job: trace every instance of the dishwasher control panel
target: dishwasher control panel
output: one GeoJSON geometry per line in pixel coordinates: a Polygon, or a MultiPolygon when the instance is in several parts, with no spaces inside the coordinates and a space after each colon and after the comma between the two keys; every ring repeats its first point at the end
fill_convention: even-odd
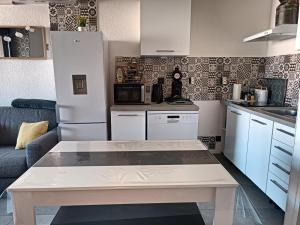
{"type": "Polygon", "coordinates": [[[177,113],[172,113],[168,112],[164,113],[154,113],[150,112],[152,113],[148,113],[148,118],[152,120],[148,122],[155,123],[160,123],[179,122],[190,123],[188,122],[194,123],[198,118],[198,113],[181,113],[183,112],[177,113]]]}

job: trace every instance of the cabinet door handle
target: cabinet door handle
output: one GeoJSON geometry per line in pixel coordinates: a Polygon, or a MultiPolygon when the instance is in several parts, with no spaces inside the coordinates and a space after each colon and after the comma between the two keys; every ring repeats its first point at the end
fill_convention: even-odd
{"type": "Polygon", "coordinates": [[[295,135],[289,132],[282,129],[279,129],[277,128],[278,131],[288,135],[292,137],[295,137],[295,135]]]}
{"type": "Polygon", "coordinates": [[[170,53],[175,52],[175,50],[174,50],[160,49],[155,51],[159,53],[169,52],[170,53]]]}
{"type": "Polygon", "coordinates": [[[267,125],[267,124],[258,120],[254,119],[251,120],[262,125],[267,125]]]}
{"type": "Polygon", "coordinates": [[[139,115],[137,114],[121,114],[117,116],[121,117],[136,117],[139,115]]]}
{"type": "Polygon", "coordinates": [[[279,146],[274,146],[275,148],[291,156],[294,155],[292,153],[284,149],[279,146]]]}
{"type": "Polygon", "coordinates": [[[270,181],[280,189],[284,192],[287,193],[288,193],[288,190],[283,187],[276,181],[272,179],[270,181]]]}
{"type": "Polygon", "coordinates": [[[272,165],[273,165],[287,174],[290,175],[290,172],[285,169],[278,164],[276,163],[272,163],[272,165]]]}
{"type": "Polygon", "coordinates": [[[239,116],[243,115],[242,114],[234,111],[230,111],[233,113],[239,116]]]}

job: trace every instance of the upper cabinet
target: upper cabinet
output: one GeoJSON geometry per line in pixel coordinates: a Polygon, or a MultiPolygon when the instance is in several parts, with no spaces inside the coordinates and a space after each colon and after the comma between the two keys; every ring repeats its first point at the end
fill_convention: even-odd
{"type": "Polygon", "coordinates": [[[141,55],[190,55],[190,42],[191,20],[191,0],[141,0],[141,55]]]}

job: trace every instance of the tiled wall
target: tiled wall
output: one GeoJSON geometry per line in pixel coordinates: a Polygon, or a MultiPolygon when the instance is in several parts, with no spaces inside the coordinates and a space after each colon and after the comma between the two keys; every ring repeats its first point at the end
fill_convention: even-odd
{"type": "Polygon", "coordinates": [[[183,97],[189,98],[194,101],[209,100],[219,100],[231,98],[232,90],[232,84],[238,80],[247,86],[255,86],[259,80],[259,79],[263,77],[265,70],[265,58],[249,58],[227,57],[162,57],[116,57],[116,67],[123,67],[124,72],[128,64],[132,64],[137,63],[138,71],[139,74],[144,76],[144,80],[150,83],[156,83],[158,77],[165,77],[164,93],[165,97],[170,96],[171,92],[172,73],[175,67],[179,67],[183,75],[183,97]],[[224,75],[228,80],[228,85],[222,85],[222,78],[224,75]],[[189,84],[189,78],[194,77],[194,84],[189,84]]]}
{"type": "Polygon", "coordinates": [[[73,31],[77,30],[78,24],[78,20],[79,16],[83,16],[87,17],[87,26],[90,31],[97,31],[97,13],[96,4],[97,6],[96,0],[78,0],[73,3],[49,3],[50,19],[50,29],[53,31],[73,31]]]}
{"type": "MultiPolygon", "coordinates": [[[[136,64],[138,69],[138,74],[147,82],[152,83],[156,83],[158,77],[165,77],[164,94],[166,98],[171,95],[171,75],[175,67],[179,67],[183,74],[183,96],[195,101],[231,99],[232,90],[232,84],[238,80],[243,83],[247,87],[252,87],[259,83],[261,78],[281,78],[288,79],[288,87],[286,97],[286,103],[293,106],[297,105],[300,80],[300,55],[288,55],[263,58],[249,57],[169,57],[116,57],[116,68],[120,67],[125,71],[128,65],[136,64]],[[221,85],[222,76],[228,77],[229,85],[221,85]],[[195,85],[189,84],[189,77],[194,77],[195,85]]],[[[206,136],[198,138],[211,149],[215,149],[216,143],[216,136],[206,136]]]]}
{"type": "Polygon", "coordinates": [[[296,106],[298,103],[299,90],[300,78],[300,54],[296,54],[298,55],[287,55],[271,57],[266,58],[265,73],[265,77],[272,78],[281,78],[288,79],[288,84],[286,96],[286,103],[289,105],[296,106]]]}
{"type": "Polygon", "coordinates": [[[128,64],[137,64],[138,72],[141,77],[146,81],[150,83],[156,83],[158,77],[165,77],[164,93],[166,98],[171,95],[171,75],[175,67],[178,66],[183,74],[183,97],[189,98],[194,101],[230,99],[232,92],[232,84],[239,81],[246,86],[242,88],[253,87],[263,78],[279,78],[288,79],[288,85],[286,97],[286,104],[296,106],[298,101],[298,96],[300,81],[300,54],[298,55],[288,55],[263,58],[249,57],[160,57],[116,57],[116,68],[121,67],[125,71],[128,64]],[[222,76],[228,77],[229,85],[222,85],[222,76]],[[189,84],[189,77],[194,77],[194,84],[189,84]]]}

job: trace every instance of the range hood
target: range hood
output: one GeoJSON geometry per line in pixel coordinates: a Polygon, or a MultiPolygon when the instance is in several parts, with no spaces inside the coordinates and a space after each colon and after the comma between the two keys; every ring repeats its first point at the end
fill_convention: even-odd
{"type": "Polygon", "coordinates": [[[252,42],[265,41],[269,41],[278,40],[276,41],[284,40],[288,39],[295,38],[297,34],[297,24],[283,24],[285,25],[280,25],[272,29],[267,30],[253,35],[245,38],[244,37],[243,42],[252,42]]]}
{"type": "Polygon", "coordinates": [[[12,0],[12,4],[18,5],[31,4],[39,4],[56,3],[68,3],[75,2],[78,0],[12,0]]]}

